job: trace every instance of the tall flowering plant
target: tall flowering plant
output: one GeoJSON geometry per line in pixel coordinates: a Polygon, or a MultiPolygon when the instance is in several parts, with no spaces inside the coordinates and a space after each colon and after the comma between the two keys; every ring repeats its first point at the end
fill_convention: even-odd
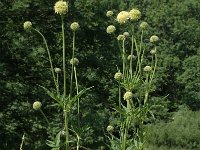
{"type": "Polygon", "coordinates": [[[148,27],[148,23],[143,21],[139,25],[137,24],[141,17],[141,12],[135,8],[129,11],[122,11],[117,14],[116,18],[113,17],[114,12],[110,11],[107,12],[107,17],[114,18],[117,22],[119,27],[125,33],[116,36],[117,28],[113,25],[109,25],[106,30],[107,33],[114,36],[118,43],[119,49],[120,50],[122,67],[118,68],[117,72],[114,77],[118,84],[119,99],[118,100],[118,106],[115,106],[114,109],[119,115],[119,125],[119,132],[115,132],[113,125],[111,124],[106,128],[109,134],[108,138],[109,138],[111,144],[109,149],[118,150],[143,150],[145,147],[145,142],[146,132],[144,127],[144,123],[148,117],[149,114],[151,114],[150,109],[148,98],[151,91],[152,86],[152,82],[155,74],[157,63],[156,45],[159,38],[155,35],[151,36],[149,40],[150,44],[144,42],[144,34],[148,27]],[[142,34],[138,37],[136,35],[136,29],[142,34]],[[145,56],[152,57],[149,59],[145,56]]]}
{"type": "MultiPolygon", "coordinates": [[[[79,22],[75,22],[70,25],[71,30],[73,35],[72,48],[72,57],[70,61],[71,67],[71,76],[69,80],[69,84],[67,87],[66,67],[66,52],[65,35],[65,31],[64,18],[68,11],[68,2],[61,0],[59,0],[59,1],[55,3],[54,9],[56,14],[60,15],[61,19],[62,35],[62,49],[63,55],[62,59],[63,61],[62,65],[62,69],[55,67],[54,66],[52,60],[50,51],[46,40],[42,33],[40,31],[33,27],[31,22],[27,20],[24,24],[24,29],[26,30],[33,31],[39,34],[43,40],[48,56],[53,81],[55,86],[53,90],[50,90],[40,85],[41,89],[42,87],[46,93],[57,103],[60,108],[62,108],[63,112],[64,131],[60,131],[53,140],[47,140],[47,145],[51,147],[54,150],[58,150],[62,147],[65,146],[66,150],[71,150],[69,142],[72,141],[68,138],[70,138],[69,131],[70,130],[75,133],[75,134],[77,138],[77,142],[76,149],[80,149],[80,135],[74,130],[69,128],[69,116],[71,111],[73,107],[77,106],[77,112],[78,116],[77,120],[78,127],[80,127],[80,120],[79,115],[80,111],[79,107],[79,99],[86,91],[90,89],[91,88],[82,89],[84,90],[79,91],[78,85],[77,74],[76,66],[78,65],[79,61],[75,56],[75,41],[76,33],[79,29],[80,27],[78,23],[79,22]],[[63,87],[61,92],[61,89],[59,83],[59,79],[61,71],[63,74],[63,87]],[[65,136],[65,141],[63,144],[60,137],[63,132],[65,136]],[[75,95],[73,91],[74,89],[76,90],[76,94],[75,95]],[[75,87],[73,86],[73,82],[75,82],[75,87]],[[69,91],[68,95],[67,91],[69,91]]],[[[35,101],[33,104],[33,109],[38,110],[41,112],[49,126],[51,129],[51,125],[48,119],[42,110],[42,103],[39,101],[35,101]]]]}

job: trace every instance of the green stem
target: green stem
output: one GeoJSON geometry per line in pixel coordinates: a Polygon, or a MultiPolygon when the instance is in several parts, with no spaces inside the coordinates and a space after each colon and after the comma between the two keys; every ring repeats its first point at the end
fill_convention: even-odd
{"type": "MultiPolygon", "coordinates": [[[[78,84],[77,75],[76,67],[74,65],[74,69],[75,79],[76,86],[77,96],[79,92],[78,84]]],[[[78,108],[78,125],[80,128],[80,99],[78,98],[77,106],[78,108]]]]}
{"type": "Polygon", "coordinates": [[[60,94],[59,89],[59,74],[57,72],[57,80],[56,78],[57,82],[57,94],[60,94]]]}
{"type": "Polygon", "coordinates": [[[51,57],[47,42],[45,38],[41,32],[36,29],[33,28],[33,30],[37,32],[42,38],[45,44],[48,55],[49,60],[51,68],[51,70],[54,82],[56,89],[57,91],[57,85],[55,75],[53,66],[51,57]]]}
{"type": "Polygon", "coordinates": [[[64,113],[65,121],[65,126],[66,138],[66,142],[65,140],[66,146],[66,150],[70,150],[69,147],[69,128],[68,127],[69,121],[68,116],[69,118],[68,113],[65,109],[64,113]]]}
{"type": "Polygon", "coordinates": [[[125,40],[123,40],[123,50],[122,48],[123,52],[122,50],[123,56],[122,54],[123,66],[123,74],[125,80],[126,75],[125,71],[126,67],[126,63],[125,52],[125,40]]]}
{"type": "Polygon", "coordinates": [[[72,68],[71,75],[70,88],[70,98],[72,98],[72,94],[73,82],[74,66],[74,60],[75,46],[75,32],[73,32],[73,42],[72,55],[72,68]]]}
{"type": "Polygon", "coordinates": [[[50,127],[50,124],[46,116],[42,110],[40,109],[39,109],[41,113],[45,119],[49,127],[50,127]]]}

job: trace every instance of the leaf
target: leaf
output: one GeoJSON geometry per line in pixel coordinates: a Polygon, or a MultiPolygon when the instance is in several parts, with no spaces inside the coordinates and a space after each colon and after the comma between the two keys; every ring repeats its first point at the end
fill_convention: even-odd
{"type": "Polygon", "coordinates": [[[114,106],[114,110],[115,110],[121,114],[126,115],[126,111],[123,109],[117,106],[114,106]]]}

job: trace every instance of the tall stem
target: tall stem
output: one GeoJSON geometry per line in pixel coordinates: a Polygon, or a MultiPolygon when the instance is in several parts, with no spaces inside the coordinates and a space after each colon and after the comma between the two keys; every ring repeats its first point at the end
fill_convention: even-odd
{"type": "Polygon", "coordinates": [[[57,86],[56,78],[55,75],[53,66],[51,57],[48,45],[46,40],[42,33],[36,29],[33,28],[33,30],[37,32],[42,38],[43,40],[47,51],[50,64],[52,74],[55,86],[57,91],[58,91],[57,86]]]}
{"type": "MultiPolygon", "coordinates": [[[[77,75],[76,67],[74,65],[74,69],[75,79],[76,86],[77,96],[79,92],[78,84],[77,75]]],[[[80,127],[80,99],[78,98],[77,106],[78,114],[78,127],[80,127]]]]}
{"type": "Polygon", "coordinates": [[[72,96],[72,91],[73,85],[73,81],[74,67],[74,60],[75,46],[75,32],[73,32],[73,42],[72,55],[72,66],[71,75],[70,88],[70,99],[72,96]]]}
{"type": "Polygon", "coordinates": [[[123,55],[122,53],[123,66],[123,74],[125,80],[126,75],[125,70],[126,72],[126,64],[125,51],[125,40],[123,40],[123,47],[122,51],[123,55]]]}

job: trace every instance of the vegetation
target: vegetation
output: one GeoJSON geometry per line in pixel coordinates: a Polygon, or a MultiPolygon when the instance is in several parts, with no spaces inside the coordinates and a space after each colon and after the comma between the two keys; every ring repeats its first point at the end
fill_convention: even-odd
{"type": "MultiPolygon", "coordinates": [[[[108,149],[109,141],[106,129],[110,123],[116,124],[116,121],[113,116],[116,116],[112,108],[118,103],[118,85],[113,77],[117,70],[116,65],[120,68],[122,68],[118,46],[114,38],[106,33],[106,27],[112,23],[107,17],[106,12],[111,9],[115,15],[123,10],[130,10],[133,8],[138,8],[142,14],[141,20],[147,21],[150,27],[147,32],[148,37],[144,40],[148,40],[153,33],[160,38],[157,48],[158,61],[156,74],[153,83],[153,91],[150,93],[149,102],[152,106],[151,110],[154,114],[154,117],[149,116],[145,123],[151,134],[156,136],[149,136],[147,147],[154,149],[160,147],[160,149],[195,149],[199,149],[199,121],[198,117],[199,111],[200,90],[199,79],[200,73],[199,66],[200,44],[199,46],[200,22],[200,6],[197,0],[159,0],[145,1],[135,0],[132,1],[84,0],[75,1],[69,0],[69,11],[64,18],[66,39],[67,63],[71,59],[72,53],[72,40],[70,25],[75,21],[79,22],[81,29],[77,33],[76,37],[77,39],[75,53],[80,62],[77,67],[78,77],[78,86],[82,89],[93,86],[95,86],[80,98],[81,124],[82,127],[80,144],[90,149],[108,149]],[[178,109],[183,104],[187,106],[187,109],[178,109]]],[[[49,2],[38,0],[29,1],[25,0],[9,1],[0,1],[1,11],[1,29],[0,33],[2,38],[1,42],[0,57],[0,95],[1,100],[0,111],[0,134],[1,140],[0,149],[8,149],[10,150],[19,149],[24,133],[25,137],[23,144],[23,149],[37,149],[39,150],[50,149],[46,144],[46,139],[52,140],[51,131],[55,135],[64,128],[62,113],[61,109],[57,109],[54,102],[44,91],[38,84],[50,90],[53,90],[54,84],[49,64],[48,56],[41,37],[37,34],[32,32],[25,32],[23,28],[23,23],[28,20],[32,21],[33,26],[45,36],[51,53],[54,66],[62,68],[62,40],[57,40],[62,37],[60,23],[60,16],[54,14],[53,7],[56,1],[49,2]],[[49,130],[47,123],[40,112],[32,109],[32,104],[36,101],[42,102],[42,110],[46,115],[51,125],[51,130],[49,130]]],[[[75,122],[76,118],[76,110],[72,109],[70,117],[71,122],[75,122]]],[[[67,78],[70,78],[71,65],[68,63],[66,73],[67,78]]],[[[76,142],[76,134],[70,130],[71,139],[76,142]]],[[[135,35],[139,36],[141,32],[137,31],[135,35]]],[[[120,26],[115,23],[114,25],[118,28],[120,26]]],[[[62,140],[65,138],[61,135],[62,140]]],[[[118,131],[116,127],[115,132],[118,131]]]]}

